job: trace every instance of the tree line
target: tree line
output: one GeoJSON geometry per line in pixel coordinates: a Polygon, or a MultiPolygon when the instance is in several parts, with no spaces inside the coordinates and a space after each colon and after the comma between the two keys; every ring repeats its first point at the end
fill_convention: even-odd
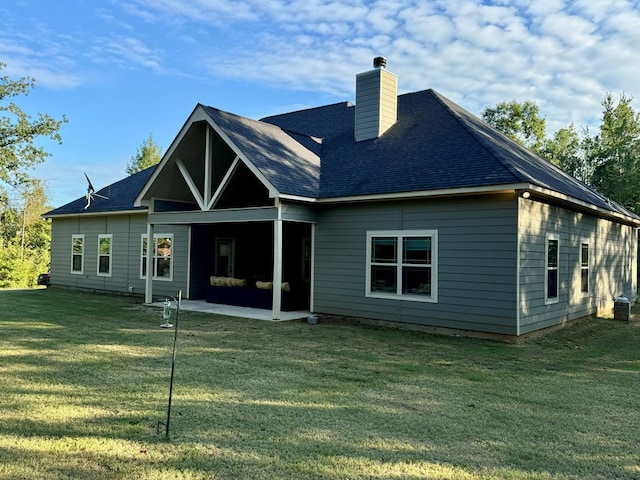
{"type": "Polygon", "coordinates": [[[634,110],[631,104],[632,97],[622,94],[616,100],[611,93],[607,93],[602,102],[602,114],[600,126],[592,133],[588,127],[576,127],[573,123],[559,129],[550,138],[546,134],[546,122],[535,102],[528,100],[521,102],[514,100],[500,103],[493,107],[484,108],[482,118],[488,123],[571,175],[591,186],[601,193],[635,213],[640,214],[640,114],[634,110]]]}
{"type": "MultiPolygon", "coordinates": [[[[64,116],[58,120],[46,114],[38,114],[35,118],[27,114],[12,99],[27,94],[35,85],[34,79],[26,77],[13,80],[6,76],[0,76],[0,288],[15,288],[34,287],[39,274],[49,271],[51,232],[50,223],[42,218],[42,214],[52,209],[47,203],[46,185],[42,180],[31,178],[28,173],[29,168],[45,161],[49,154],[35,143],[39,137],[46,137],[61,143],[60,128],[67,120],[64,116]]],[[[602,122],[594,134],[586,127],[577,127],[572,124],[558,130],[549,138],[546,133],[546,122],[535,102],[514,100],[499,103],[495,106],[485,108],[482,113],[482,119],[563,170],[634,212],[640,214],[640,116],[631,106],[632,98],[622,94],[617,100],[608,92],[602,103],[602,122]]],[[[131,175],[158,163],[161,158],[161,150],[150,134],[131,158],[126,167],[126,174],[131,175]]],[[[6,66],[0,62],[0,71],[6,66]]]]}
{"type": "MultiPolygon", "coordinates": [[[[52,208],[48,203],[45,181],[29,176],[29,170],[34,166],[45,161],[50,154],[36,144],[38,139],[44,137],[63,143],[59,131],[63,123],[67,122],[66,116],[59,119],[40,113],[35,117],[28,114],[13,100],[17,97],[28,94],[35,86],[34,78],[24,77],[14,80],[5,75],[0,77],[0,288],[27,288],[36,286],[38,274],[49,272],[51,235],[51,224],[41,216],[52,208]]],[[[126,173],[130,175],[159,162],[162,152],[150,134],[127,164],[126,173]]],[[[0,62],[0,72],[6,66],[0,62]]]]}

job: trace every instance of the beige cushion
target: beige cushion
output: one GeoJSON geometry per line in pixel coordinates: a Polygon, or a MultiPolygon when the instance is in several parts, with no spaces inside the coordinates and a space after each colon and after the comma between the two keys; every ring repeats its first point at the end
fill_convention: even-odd
{"type": "Polygon", "coordinates": [[[246,279],[240,279],[232,278],[231,280],[232,286],[237,287],[245,287],[247,286],[247,282],[246,279]]]}

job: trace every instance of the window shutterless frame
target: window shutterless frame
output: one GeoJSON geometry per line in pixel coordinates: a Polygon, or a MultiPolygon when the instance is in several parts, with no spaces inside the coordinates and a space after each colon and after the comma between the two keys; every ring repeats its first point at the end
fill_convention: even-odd
{"type": "Polygon", "coordinates": [[[437,302],[437,280],[438,276],[437,265],[438,234],[437,230],[407,230],[403,231],[368,231],[366,238],[366,279],[365,296],[375,298],[385,298],[424,302],[437,302]]]}
{"type": "Polygon", "coordinates": [[[558,236],[554,234],[547,234],[545,242],[545,304],[557,303],[559,300],[559,286],[560,282],[559,271],[560,245],[558,236]]]}
{"type": "MultiPolygon", "coordinates": [[[[152,275],[154,280],[172,281],[173,269],[173,234],[160,234],[154,234],[154,239],[152,247],[153,267],[152,275]]],[[[141,234],[141,248],[140,279],[146,278],[147,272],[147,250],[148,246],[146,234],[141,234]]]]}
{"type": "Polygon", "coordinates": [[[588,240],[582,240],[580,246],[579,259],[580,257],[580,273],[581,293],[586,296],[589,292],[590,288],[589,288],[590,266],[589,268],[590,256],[590,249],[588,240]]]}
{"type": "Polygon", "coordinates": [[[97,276],[111,276],[112,256],[112,243],[113,241],[112,234],[102,234],[98,236],[98,244],[97,267],[97,276]]]}
{"type": "Polygon", "coordinates": [[[84,262],[84,242],[85,238],[83,234],[76,235],[72,235],[71,250],[71,274],[83,274],[84,262]]]}

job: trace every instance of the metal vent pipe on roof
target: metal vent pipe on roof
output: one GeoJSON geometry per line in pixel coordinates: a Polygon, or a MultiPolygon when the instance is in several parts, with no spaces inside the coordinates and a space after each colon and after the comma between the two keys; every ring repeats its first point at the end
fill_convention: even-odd
{"type": "Polygon", "coordinates": [[[382,69],[386,68],[387,62],[386,58],[381,56],[379,57],[375,57],[373,61],[373,64],[374,68],[382,68],[382,69]]]}

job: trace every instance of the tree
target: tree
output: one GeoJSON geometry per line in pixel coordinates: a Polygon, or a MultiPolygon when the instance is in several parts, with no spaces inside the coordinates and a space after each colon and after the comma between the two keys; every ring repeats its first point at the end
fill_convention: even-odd
{"type": "Polygon", "coordinates": [[[31,180],[13,189],[16,194],[9,196],[5,190],[0,190],[0,215],[2,219],[0,226],[0,287],[22,288],[35,286],[38,274],[48,271],[50,258],[51,224],[40,216],[50,208],[46,206],[46,193],[43,183],[38,180],[31,180]]]}
{"type": "Polygon", "coordinates": [[[585,153],[588,148],[588,144],[584,139],[588,138],[588,130],[584,130],[584,136],[581,138],[573,124],[568,125],[570,126],[558,130],[551,139],[546,139],[540,153],[542,157],[546,159],[563,170],[576,178],[585,182],[589,182],[592,174],[592,169],[589,164],[585,161],[585,153]]]}
{"type": "Polygon", "coordinates": [[[498,103],[495,107],[486,107],[482,113],[482,117],[485,122],[499,130],[519,143],[537,153],[540,153],[544,144],[545,138],[546,121],[540,114],[538,105],[534,101],[527,100],[522,103],[517,102],[515,99],[511,101],[498,103]]]}
{"type": "Polygon", "coordinates": [[[127,165],[126,172],[128,176],[132,175],[143,170],[159,163],[162,157],[162,152],[160,146],[155,143],[151,133],[148,137],[145,141],[144,140],[141,146],[137,148],[136,155],[132,156],[127,165]]]}
{"type": "Polygon", "coordinates": [[[594,165],[591,183],[597,190],[635,212],[640,212],[640,114],[635,112],[631,106],[632,98],[622,94],[616,103],[609,92],[602,103],[604,109],[600,134],[592,139],[593,146],[589,154],[589,161],[594,165]]]}
{"type": "MultiPolygon", "coordinates": [[[[43,162],[49,154],[41,147],[35,146],[34,141],[39,137],[44,136],[61,143],[61,137],[58,132],[61,126],[67,119],[63,116],[61,120],[57,120],[48,115],[39,113],[35,119],[26,113],[15,103],[11,99],[20,95],[28,95],[31,89],[35,88],[35,80],[28,77],[23,77],[17,80],[12,80],[7,76],[1,76],[0,82],[0,181],[16,186],[29,177],[24,170],[43,162]]],[[[4,68],[6,64],[0,63],[0,71],[4,68]]]]}

